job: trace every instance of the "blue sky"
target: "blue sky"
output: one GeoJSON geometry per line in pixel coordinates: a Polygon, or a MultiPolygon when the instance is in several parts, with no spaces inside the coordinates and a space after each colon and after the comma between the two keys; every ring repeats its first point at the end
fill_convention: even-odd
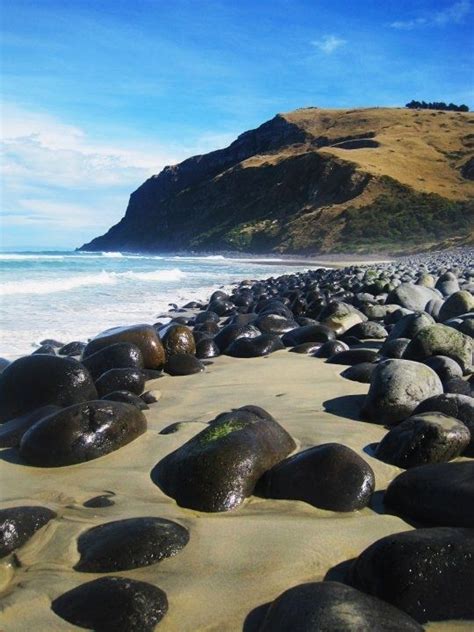
{"type": "Polygon", "coordinates": [[[229,144],[239,133],[256,126],[280,112],[308,105],[323,107],[400,106],[412,99],[442,100],[474,106],[473,61],[474,4],[467,0],[444,1],[410,0],[361,1],[280,0],[2,0],[2,123],[4,150],[2,189],[2,247],[77,246],[102,232],[123,215],[131,192],[165,165],[229,144]]]}

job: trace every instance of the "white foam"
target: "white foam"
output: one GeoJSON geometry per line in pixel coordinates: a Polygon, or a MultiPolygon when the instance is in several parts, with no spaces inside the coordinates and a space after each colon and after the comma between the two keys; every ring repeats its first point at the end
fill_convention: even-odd
{"type": "Polygon", "coordinates": [[[102,257],[109,258],[122,258],[125,256],[120,252],[102,252],[101,255],[102,257]]]}

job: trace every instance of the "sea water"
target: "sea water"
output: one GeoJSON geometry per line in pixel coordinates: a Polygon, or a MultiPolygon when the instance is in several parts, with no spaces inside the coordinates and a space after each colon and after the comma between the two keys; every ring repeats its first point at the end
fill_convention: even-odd
{"type": "Polygon", "coordinates": [[[243,279],[259,279],[307,269],[307,265],[291,266],[284,260],[235,259],[222,256],[188,256],[124,254],[116,252],[86,253],[70,251],[0,252],[0,356],[11,359],[30,353],[46,338],[53,338],[65,343],[75,340],[86,341],[101,331],[111,327],[142,322],[155,323],[169,308],[172,302],[180,306],[191,300],[205,301],[214,290],[220,287],[229,289],[232,284],[243,279]]]}

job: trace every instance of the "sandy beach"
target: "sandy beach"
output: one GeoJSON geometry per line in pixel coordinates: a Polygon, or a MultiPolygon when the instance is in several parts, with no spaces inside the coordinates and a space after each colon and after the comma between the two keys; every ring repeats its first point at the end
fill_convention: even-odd
{"type": "MultiPolygon", "coordinates": [[[[146,412],[148,431],[130,444],[106,456],[74,466],[42,469],[19,464],[12,449],[1,451],[0,474],[3,490],[2,508],[23,505],[41,505],[51,508],[59,515],[16,552],[16,569],[11,557],[2,559],[1,580],[4,597],[0,625],[2,632],[62,632],[81,629],[57,617],[50,608],[51,599],[99,575],[74,571],[72,567],[79,560],[75,538],[88,528],[112,520],[142,516],[169,518],[189,528],[190,543],[175,557],[147,567],[116,574],[157,584],[168,594],[169,612],[158,629],[173,632],[252,630],[256,614],[249,616],[254,609],[274,599],[282,591],[301,582],[322,580],[329,572],[337,577],[336,566],[356,556],[380,537],[412,528],[400,518],[385,514],[377,492],[369,508],[344,514],[321,510],[299,501],[271,500],[251,497],[237,510],[216,515],[183,509],[153,484],[149,473],[157,462],[200,431],[217,414],[246,404],[256,404],[267,410],[296,440],[297,450],[328,442],[340,442],[352,448],[370,464],[376,475],[376,491],[383,490],[401,470],[371,457],[369,445],[380,440],[386,431],[382,426],[357,421],[359,406],[368,386],[343,379],[339,375],[344,366],[327,364],[324,360],[283,350],[262,358],[242,359],[219,357],[201,374],[182,377],[165,376],[146,385],[161,392],[161,399],[146,412]],[[89,498],[113,491],[114,506],[88,509],[82,505],[89,498]],[[183,422],[176,434],[160,435],[160,431],[174,422],[183,422]]],[[[446,622],[426,626],[430,630],[472,630],[472,623],[446,622]]]]}

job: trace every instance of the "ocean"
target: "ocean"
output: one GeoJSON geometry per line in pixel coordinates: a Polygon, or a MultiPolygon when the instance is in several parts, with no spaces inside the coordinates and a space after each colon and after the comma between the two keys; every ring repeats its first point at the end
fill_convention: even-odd
{"type": "Polygon", "coordinates": [[[206,300],[213,290],[222,286],[228,288],[235,282],[248,278],[259,279],[307,269],[308,265],[290,266],[286,260],[239,259],[220,256],[170,256],[121,254],[117,252],[87,253],[67,251],[0,252],[1,279],[0,284],[0,356],[10,360],[31,353],[44,338],[53,338],[65,343],[74,340],[85,340],[110,327],[142,322],[153,323],[174,303],[180,306],[191,300],[206,300]]]}

